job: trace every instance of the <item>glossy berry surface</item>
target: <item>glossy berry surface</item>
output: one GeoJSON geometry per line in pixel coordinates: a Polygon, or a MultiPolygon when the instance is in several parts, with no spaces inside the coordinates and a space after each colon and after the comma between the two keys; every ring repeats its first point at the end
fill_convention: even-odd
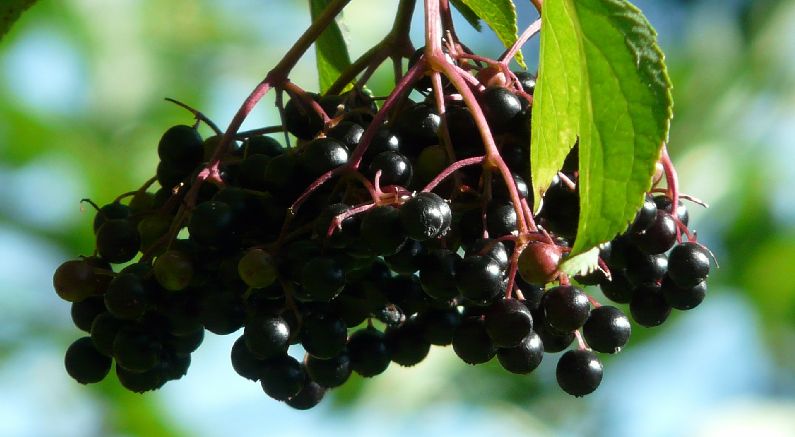
{"type": "Polygon", "coordinates": [[[709,274],[710,266],[710,261],[708,251],[702,246],[693,242],[685,242],[674,247],[668,256],[668,274],[673,281],[678,285],[682,287],[691,287],[696,285],[705,280],[709,274]]]}
{"type": "Polygon", "coordinates": [[[481,364],[489,361],[495,354],[497,350],[486,330],[484,322],[477,318],[464,319],[456,329],[452,341],[453,349],[457,356],[463,360],[466,364],[481,364]]]}
{"type": "Polygon", "coordinates": [[[580,328],[588,318],[590,311],[590,303],[586,294],[578,288],[573,286],[559,286],[548,290],[542,299],[541,306],[545,313],[545,317],[546,321],[549,325],[562,332],[569,332],[580,328]]]}
{"type": "Polygon", "coordinates": [[[620,309],[610,306],[602,306],[591,311],[588,319],[583,326],[583,335],[589,347],[598,352],[609,353],[617,353],[626,345],[631,333],[631,325],[626,315],[620,309]]]}
{"type": "Polygon", "coordinates": [[[634,320],[642,326],[649,327],[657,326],[663,323],[668,317],[671,311],[671,307],[666,301],[660,287],[656,285],[643,285],[635,289],[630,305],[630,312],[634,320]]]}
{"type": "Polygon", "coordinates": [[[543,359],[544,350],[544,346],[540,337],[534,332],[530,332],[526,337],[522,339],[518,345],[508,348],[502,348],[498,349],[497,356],[500,363],[503,368],[512,373],[521,374],[526,374],[531,372],[536,369],[543,359]]]}
{"type": "Polygon", "coordinates": [[[677,284],[670,277],[666,277],[662,282],[661,290],[666,302],[673,308],[680,310],[690,310],[701,304],[706,295],[707,287],[705,280],[695,285],[687,287],[682,287],[677,284]]]}
{"type": "Polygon", "coordinates": [[[260,381],[262,388],[266,394],[274,399],[285,401],[296,395],[303,389],[306,379],[303,367],[298,361],[287,355],[280,355],[265,362],[262,369],[260,381]]]}
{"type": "Polygon", "coordinates": [[[533,325],[533,320],[531,312],[521,301],[514,299],[503,299],[497,301],[488,308],[485,314],[485,327],[489,336],[497,347],[506,348],[517,346],[532,331],[533,325]]]}
{"type": "Polygon", "coordinates": [[[591,393],[599,387],[603,376],[603,365],[597,357],[592,351],[580,349],[582,350],[571,350],[562,355],[558,362],[556,369],[556,376],[559,386],[567,393],[576,397],[581,397],[591,393]]]}
{"type": "Polygon", "coordinates": [[[385,151],[375,156],[369,167],[368,173],[373,179],[376,174],[380,174],[379,182],[381,186],[397,185],[406,187],[411,183],[413,175],[413,167],[411,162],[405,155],[390,151],[385,151]]]}
{"type": "Polygon", "coordinates": [[[408,237],[418,241],[423,241],[444,235],[449,229],[452,219],[452,213],[448,204],[440,197],[434,193],[426,192],[418,194],[406,202],[400,209],[400,218],[404,229],[408,237]]]}
{"type": "Polygon", "coordinates": [[[389,365],[391,358],[382,333],[372,328],[367,328],[355,332],[351,335],[348,341],[348,350],[351,361],[351,366],[354,371],[360,375],[366,377],[372,377],[384,372],[389,365]]]}

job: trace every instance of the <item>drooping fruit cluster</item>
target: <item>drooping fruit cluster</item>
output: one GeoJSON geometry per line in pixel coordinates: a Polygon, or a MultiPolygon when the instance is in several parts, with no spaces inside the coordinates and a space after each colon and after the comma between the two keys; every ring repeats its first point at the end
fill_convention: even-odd
{"type": "MultiPolygon", "coordinates": [[[[80,383],[100,382],[113,366],[121,385],[137,393],[153,390],[185,374],[206,330],[219,335],[241,333],[231,350],[232,368],[243,377],[258,382],[269,396],[303,410],[319,403],[327,390],[344,384],[353,372],[368,378],[379,375],[391,364],[414,366],[426,357],[432,345],[449,346],[465,364],[482,364],[496,356],[505,370],[522,375],[534,371],[546,353],[564,352],[577,337],[577,347],[561,355],[556,374],[562,390],[579,397],[596,390],[602,378],[602,365],[595,353],[616,353],[629,341],[630,321],[618,307],[601,306],[559,270],[576,236],[579,215],[576,146],[558,177],[544,193],[541,212],[534,216],[530,172],[530,117],[535,76],[473,61],[466,52],[447,54],[449,62],[469,75],[466,91],[445,80],[433,93],[424,50],[418,50],[403,81],[380,106],[360,87],[339,95],[306,93],[293,84],[282,83],[290,98],[281,110],[283,125],[202,139],[195,126],[173,125],[159,139],[157,176],[123,203],[123,197],[97,209],[95,220],[96,253],[63,263],[54,274],[57,295],[72,303],[73,321],[86,335],[68,347],[65,361],[67,372],[80,383]],[[287,352],[299,343],[306,354],[301,362],[287,352]],[[413,101],[408,98],[409,85],[428,98],[413,101]],[[285,143],[262,133],[285,131],[285,143]]],[[[675,245],[688,232],[686,209],[671,209],[671,194],[648,199],[627,232],[603,248],[601,269],[579,280],[580,284],[600,284],[607,298],[630,305],[631,316],[644,327],[660,324],[672,308],[689,309],[701,302],[710,265],[706,250],[693,240],[675,245]]]]}

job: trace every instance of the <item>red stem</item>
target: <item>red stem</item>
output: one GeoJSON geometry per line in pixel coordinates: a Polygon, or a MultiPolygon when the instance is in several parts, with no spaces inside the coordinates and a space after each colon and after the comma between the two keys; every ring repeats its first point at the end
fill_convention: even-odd
{"type": "Polygon", "coordinates": [[[427,192],[431,191],[447,177],[454,172],[464,167],[472,165],[480,164],[485,161],[485,156],[480,156],[478,157],[467,158],[453,163],[440,173],[422,189],[423,192],[427,192]]]}

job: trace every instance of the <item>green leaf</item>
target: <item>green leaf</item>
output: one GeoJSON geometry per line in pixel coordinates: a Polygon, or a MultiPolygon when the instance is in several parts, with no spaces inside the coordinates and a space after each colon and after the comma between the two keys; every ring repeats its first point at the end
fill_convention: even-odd
{"type": "Polygon", "coordinates": [[[459,12],[466,19],[469,24],[479,32],[482,30],[482,26],[480,22],[480,19],[476,13],[468,6],[460,0],[451,0],[450,2],[459,12]]]}
{"type": "MultiPolygon", "coordinates": [[[[326,29],[315,42],[316,58],[319,79],[320,93],[325,92],[351,63],[346,41],[344,39],[338,23],[333,21],[326,29]]],[[[332,0],[310,0],[310,8],[312,20],[314,20],[321,14],[332,0]]]]}
{"type": "Polygon", "coordinates": [[[34,4],[37,0],[4,0],[0,6],[0,39],[2,39],[12,26],[18,19],[23,12],[34,4]]]}
{"type": "MultiPolygon", "coordinates": [[[[506,48],[511,47],[517,39],[517,15],[515,6],[512,0],[460,0],[461,3],[467,7],[477,16],[487,23],[490,28],[495,32],[497,36],[506,48]]],[[[521,50],[516,53],[515,59],[522,68],[526,68],[521,50]]]]}
{"type": "Polygon", "coordinates": [[[600,250],[599,247],[594,247],[589,250],[581,254],[566,258],[560,266],[560,270],[570,276],[583,275],[589,274],[598,268],[598,263],[600,250]]]}
{"type": "Polygon", "coordinates": [[[672,114],[671,85],[664,62],[664,56],[656,41],[656,33],[639,9],[625,0],[546,0],[542,13],[541,64],[534,103],[532,145],[533,180],[540,186],[534,189],[541,191],[548,185],[574,142],[574,133],[579,134],[579,173],[580,219],[572,256],[584,252],[624,231],[643,202],[644,194],[649,188],[662,145],[667,140],[672,114]]]}

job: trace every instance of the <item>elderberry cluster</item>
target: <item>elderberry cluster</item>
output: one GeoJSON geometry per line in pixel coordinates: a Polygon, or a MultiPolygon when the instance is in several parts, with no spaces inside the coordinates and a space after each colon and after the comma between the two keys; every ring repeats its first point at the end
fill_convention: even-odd
{"type": "MultiPolygon", "coordinates": [[[[231,350],[231,367],[244,378],[259,382],[267,395],[302,410],[318,405],[327,390],[344,384],[353,372],[373,378],[391,365],[413,366],[425,359],[432,345],[449,345],[465,364],[482,364],[496,356],[506,371],[523,375],[536,369],[545,354],[565,351],[579,334],[578,347],[561,355],[557,368],[559,386],[578,397],[597,389],[603,368],[595,352],[616,353],[628,342],[630,320],[618,308],[599,305],[557,269],[577,235],[578,209],[576,147],[543,199],[541,212],[533,217],[530,171],[530,118],[535,77],[525,72],[502,73],[502,82],[491,75],[475,92],[491,136],[485,138],[471,109],[447,82],[443,84],[445,110],[431,97],[414,101],[404,96],[378,124],[379,104],[359,87],[340,95],[320,95],[293,89],[282,111],[282,126],[298,143],[289,146],[258,131],[240,134],[225,144],[219,135],[202,139],[195,126],[177,125],[168,129],[158,143],[157,191],[145,185],[124,204],[124,197],[98,208],[94,223],[96,253],[63,263],[53,275],[58,296],[72,303],[72,320],[86,335],[67,348],[66,371],[81,384],[101,381],[113,366],[121,385],[134,392],[153,390],[185,374],[206,330],[219,335],[241,333],[231,350]],[[492,140],[507,174],[487,156],[485,139],[492,140]],[[301,362],[287,352],[298,343],[306,354],[301,362]],[[527,229],[519,224],[534,219],[539,228],[527,229]]],[[[649,197],[628,232],[603,247],[604,267],[578,281],[583,284],[600,284],[607,298],[630,305],[631,316],[644,327],[662,323],[671,308],[690,309],[703,299],[709,264],[705,249],[693,242],[674,245],[687,224],[687,211],[680,205],[674,217],[669,196],[649,197]]],[[[431,86],[427,75],[413,84],[415,89],[428,96],[431,86]]],[[[486,67],[460,62],[460,67],[487,72],[486,67]]]]}

